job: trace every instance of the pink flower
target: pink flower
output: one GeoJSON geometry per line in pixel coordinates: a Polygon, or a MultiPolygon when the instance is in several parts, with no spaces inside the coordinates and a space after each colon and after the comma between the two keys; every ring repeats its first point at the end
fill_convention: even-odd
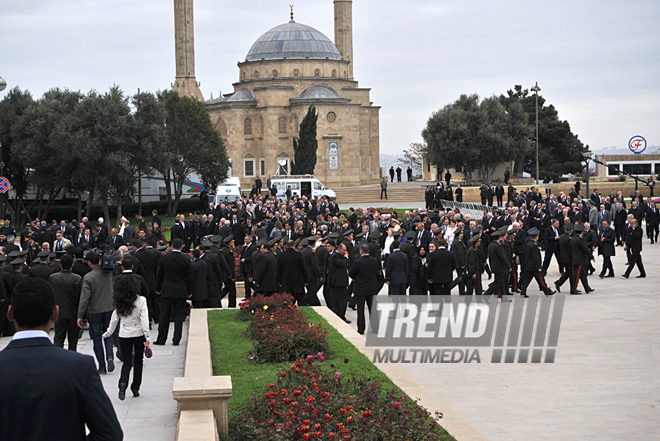
{"type": "Polygon", "coordinates": [[[339,374],[341,373],[337,371],[336,373],[335,371],[335,378],[338,379],[339,379],[341,374],[339,374]]]}
{"type": "Polygon", "coordinates": [[[401,405],[401,403],[397,401],[398,402],[394,402],[394,407],[395,409],[399,409],[401,405]]]}

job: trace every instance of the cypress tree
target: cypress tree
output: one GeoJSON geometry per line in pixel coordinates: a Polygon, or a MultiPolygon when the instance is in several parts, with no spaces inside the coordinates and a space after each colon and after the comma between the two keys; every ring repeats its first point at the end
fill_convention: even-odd
{"type": "Polygon", "coordinates": [[[314,105],[310,105],[307,113],[301,123],[299,130],[298,139],[293,139],[294,159],[292,167],[292,174],[313,174],[317,159],[318,140],[317,139],[317,121],[318,117],[314,105]]]}

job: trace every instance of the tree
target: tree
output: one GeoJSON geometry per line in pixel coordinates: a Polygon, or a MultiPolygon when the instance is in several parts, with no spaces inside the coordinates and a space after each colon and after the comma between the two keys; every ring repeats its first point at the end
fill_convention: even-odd
{"type": "Polygon", "coordinates": [[[426,145],[423,143],[410,143],[408,148],[403,150],[403,157],[398,158],[397,161],[400,166],[406,170],[409,166],[413,171],[413,175],[417,175],[421,174],[422,170],[423,157],[426,153],[427,149],[426,145]]]}
{"type": "Polygon", "coordinates": [[[477,171],[479,179],[489,182],[497,164],[514,158],[518,153],[521,143],[513,137],[516,127],[521,130],[520,125],[525,123],[524,115],[517,113],[508,113],[496,97],[487,98],[479,102],[479,97],[475,95],[461,95],[458,100],[436,112],[429,118],[426,128],[421,133],[428,147],[427,158],[439,168],[453,168],[464,172],[466,181],[471,184],[473,171],[477,171]]]}
{"type": "MultiPolygon", "coordinates": [[[[588,150],[571,130],[568,122],[559,120],[557,110],[551,105],[546,106],[546,99],[539,94],[538,99],[539,143],[539,169],[540,179],[547,180],[557,180],[565,173],[579,173],[583,168],[583,153],[588,150]]],[[[536,96],[517,84],[513,90],[508,90],[506,95],[500,95],[499,100],[507,109],[513,111],[511,106],[521,105],[529,123],[532,127],[528,145],[521,149],[517,156],[513,174],[521,177],[523,170],[535,176],[536,152],[535,144],[536,104],[536,96]]]]}
{"type": "Polygon", "coordinates": [[[165,110],[155,94],[142,92],[133,96],[132,103],[135,109],[133,116],[134,120],[134,137],[136,144],[136,154],[132,166],[137,176],[138,190],[138,213],[142,215],[142,176],[158,169],[162,169],[165,158],[162,153],[166,140],[166,136],[164,123],[165,119],[165,110]]]}
{"type": "Polygon", "coordinates": [[[314,105],[310,105],[307,112],[300,125],[298,137],[293,139],[294,159],[292,167],[292,174],[313,174],[317,160],[317,151],[318,147],[317,132],[317,121],[318,117],[314,105]]]}
{"type": "Polygon", "coordinates": [[[229,165],[224,144],[218,132],[214,129],[204,103],[190,97],[180,96],[176,91],[163,91],[158,93],[158,97],[164,107],[165,113],[165,133],[166,137],[163,152],[163,161],[158,170],[164,175],[168,195],[168,216],[176,212],[183,190],[184,181],[193,172],[199,173],[206,186],[214,185],[226,179],[229,165]],[[172,205],[170,185],[170,177],[174,185],[174,201],[172,205]]]}
{"type": "Polygon", "coordinates": [[[20,209],[14,204],[21,202],[28,188],[29,183],[28,176],[29,169],[15,155],[17,148],[14,144],[14,137],[13,128],[23,114],[30,106],[34,101],[31,94],[27,91],[21,91],[17,86],[7,93],[5,97],[0,103],[0,147],[2,150],[2,161],[4,165],[0,172],[1,175],[8,178],[15,195],[14,203],[7,200],[6,194],[0,194],[0,216],[5,216],[5,205],[11,211],[14,225],[18,224],[20,209]]]}

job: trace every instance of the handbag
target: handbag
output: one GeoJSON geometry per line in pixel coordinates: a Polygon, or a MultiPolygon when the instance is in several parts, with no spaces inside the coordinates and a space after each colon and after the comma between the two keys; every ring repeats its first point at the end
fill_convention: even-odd
{"type": "Polygon", "coordinates": [[[145,357],[147,358],[151,358],[153,354],[151,347],[145,347],[144,352],[145,357]]]}

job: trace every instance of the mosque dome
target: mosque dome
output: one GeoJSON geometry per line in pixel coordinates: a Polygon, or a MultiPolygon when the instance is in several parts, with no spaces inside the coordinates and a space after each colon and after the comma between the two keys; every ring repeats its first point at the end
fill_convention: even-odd
{"type": "Polygon", "coordinates": [[[341,60],[342,56],[333,42],[322,33],[311,27],[301,24],[292,21],[275,27],[266,32],[255,41],[246,57],[246,61],[290,59],[320,59],[341,60]]]}

